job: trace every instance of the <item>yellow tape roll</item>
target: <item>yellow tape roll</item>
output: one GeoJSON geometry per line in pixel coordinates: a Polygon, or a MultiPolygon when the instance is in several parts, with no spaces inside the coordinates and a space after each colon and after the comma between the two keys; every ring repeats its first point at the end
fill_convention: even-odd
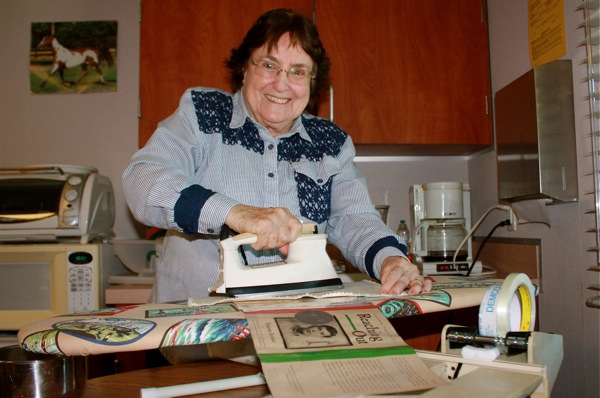
{"type": "Polygon", "coordinates": [[[536,314],[535,301],[535,290],[531,281],[525,274],[519,273],[514,273],[507,276],[503,283],[489,286],[480,305],[479,314],[479,333],[484,336],[505,337],[507,332],[516,331],[532,331],[534,327],[536,314]]]}

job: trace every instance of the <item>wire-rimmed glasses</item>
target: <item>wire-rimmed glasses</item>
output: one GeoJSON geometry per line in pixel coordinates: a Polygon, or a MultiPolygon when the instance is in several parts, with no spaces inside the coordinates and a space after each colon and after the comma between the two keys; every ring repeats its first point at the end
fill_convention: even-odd
{"type": "Polygon", "coordinates": [[[255,73],[262,77],[271,79],[276,77],[281,72],[286,73],[288,78],[291,82],[299,84],[304,83],[316,77],[309,69],[301,67],[293,67],[287,70],[280,68],[278,64],[271,60],[264,58],[256,61],[252,58],[250,58],[251,63],[256,66],[255,73]]]}

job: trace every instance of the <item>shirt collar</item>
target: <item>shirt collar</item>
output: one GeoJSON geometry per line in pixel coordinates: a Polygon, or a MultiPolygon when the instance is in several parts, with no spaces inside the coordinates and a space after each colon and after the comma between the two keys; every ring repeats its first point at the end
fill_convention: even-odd
{"type": "MultiPolygon", "coordinates": [[[[257,125],[259,124],[253,120],[248,111],[244,97],[240,88],[233,96],[233,110],[230,125],[231,129],[239,128],[243,126],[247,118],[257,125]]],[[[278,138],[285,138],[290,137],[297,133],[300,134],[300,137],[309,142],[313,142],[306,130],[302,122],[302,115],[293,122],[290,132],[278,136],[278,138]]]]}

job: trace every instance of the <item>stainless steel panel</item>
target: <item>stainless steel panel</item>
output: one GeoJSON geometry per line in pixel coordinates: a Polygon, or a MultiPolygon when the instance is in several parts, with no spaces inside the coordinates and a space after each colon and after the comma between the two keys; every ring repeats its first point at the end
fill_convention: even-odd
{"type": "Polygon", "coordinates": [[[495,100],[495,110],[499,200],[508,202],[538,198],[550,198],[554,203],[578,201],[577,165],[572,72],[572,64],[570,60],[558,60],[547,64],[534,68],[496,93],[495,100]]]}

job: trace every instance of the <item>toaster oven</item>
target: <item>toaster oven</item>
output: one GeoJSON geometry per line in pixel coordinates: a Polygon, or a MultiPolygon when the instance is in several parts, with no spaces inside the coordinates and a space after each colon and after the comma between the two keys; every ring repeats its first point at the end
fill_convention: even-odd
{"type": "Polygon", "coordinates": [[[0,168],[0,243],[37,242],[75,242],[83,244],[98,241],[108,241],[112,236],[112,229],[115,217],[114,194],[110,179],[99,174],[95,168],[84,166],[62,165],[38,165],[18,168],[0,168]]]}

